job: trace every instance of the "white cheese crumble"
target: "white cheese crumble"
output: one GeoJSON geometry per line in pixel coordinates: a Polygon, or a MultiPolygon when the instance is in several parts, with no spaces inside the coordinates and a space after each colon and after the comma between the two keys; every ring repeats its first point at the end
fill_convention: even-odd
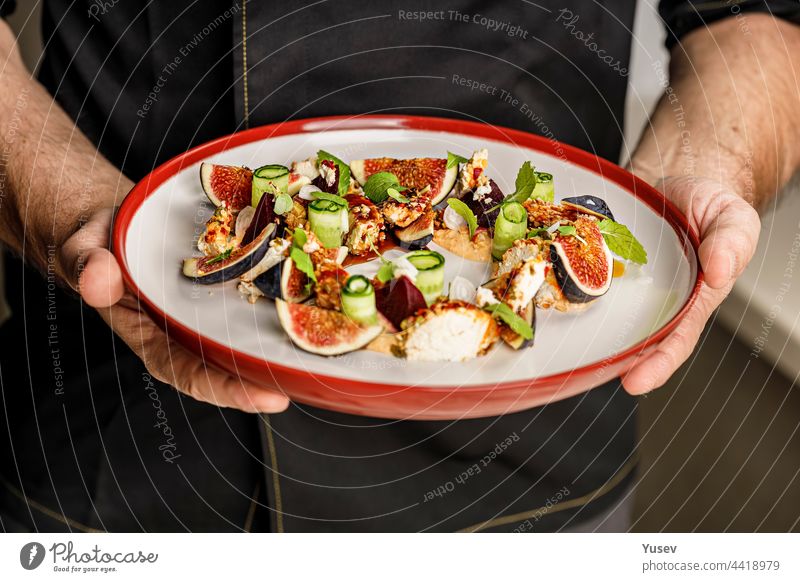
{"type": "Polygon", "coordinates": [[[319,172],[325,181],[328,186],[332,186],[336,179],[336,173],[335,166],[331,167],[326,164],[320,164],[319,168],[319,172]]]}
{"type": "Polygon", "coordinates": [[[493,291],[484,287],[479,286],[476,291],[475,300],[478,306],[483,307],[487,305],[492,305],[500,303],[500,302],[496,297],[493,291]]]}
{"type": "Polygon", "coordinates": [[[483,202],[486,197],[490,194],[492,190],[491,186],[487,179],[487,181],[479,186],[474,192],[473,197],[476,201],[483,202]]]}
{"type": "Polygon", "coordinates": [[[307,177],[311,180],[315,179],[319,174],[316,165],[316,158],[310,158],[306,160],[296,162],[293,164],[292,171],[299,174],[307,177]]]}
{"type": "Polygon", "coordinates": [[[303,246],[303,251],[308,254],[311,254],[317,251],[321,248],[319,243],[315,240],[308,240],[303,246]]]}

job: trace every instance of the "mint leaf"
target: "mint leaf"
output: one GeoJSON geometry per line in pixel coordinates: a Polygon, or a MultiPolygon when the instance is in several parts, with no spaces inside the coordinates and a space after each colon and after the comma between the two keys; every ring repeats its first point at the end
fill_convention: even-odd
{"type": "Polygon", "coordinates": [[[550,238],[547,228],[537,228],[529,231],[526,238],[543,237],[550,238]]]}
{"type": "Polygon", "coordinates": [[[504,323],[516,333],[527,340],[533,339],[533,329],[526,321],[512,311],[510,307],[504,303],[498,303],[494,304],[487,304],[482,308],[496,317],[500,318],[504,323]]]}
{"type": "Polygon", "coordinates": [[[314,272],[314,268],[310,256],[299,247],[293,246],[290,252],[290,256],[296,267],[308,277],[312,281],[316,282],[317,280],[314,272]]]}
{"type": "Polygon", "coordinates": [[[460,215],[466,221],[468,226],[470,239],[473,237],[478,225],[476,216],[470,208],[461,200],[454,198],[447,199],[448,206],[460,215]]]}
{"type": "Polygon", "coordinates": [[[537,174],[529,161],[525,161],[518,172],[515,182],[515,192],[504,199],[502,203],[490,208],[488,212],[492,212],[503,204],[514,202],[521,203],[530,198],[537,184],[537,174]]]}
{"type": "Polygon", "coordinates": [[[599,221],[598,226],[609,248],[613,253],[622,258],[640,264],[647,264],[647,252],[626,226],[609,219],[599,221]]]}
{"type": "Polygon", "coordinates": [[[388,196],[401,203],[407,203],[411,201],[408,198],[400,194],[400,192],[395,188],[392,187],[387,189],[386,193],[388,196]]]}
{"type": "Polygon", "coordinates": [[[343,161],[332,154],[323,150],[319,150],[317,153],[317,159],[318,163],[324,160],[328,160],[332,161],[337,165],[339,181],[338,186],[338,191],[340,196],[345,196],[349,190],[351,175],[349,166],[343,161]]]}
{"type": "Polygon", "coordinates": [[[320,191],[316,191],[311,194],[316,199],[322,199],[327,200],[346,207],[349,206],[347,200],[344,198],[335,194],[332,194],[320,191]]]}
{"type": "Polygon", "coordinates": [[[464,157],[452,153],[448,151],[448,155],[447,160],[446,169],[449,169],[462,163],[467,163],[468,159],[464,157]]]}
{"type": "Polygon", "coordinates": [[[286,214],[290,210],[292,209],[293,205],[292,197],[285,193],[279,192],[275,194],[275,199],[273,209],[275,214],[282,215],[286,214]]]}
{"type": "Polygon", "coordinates": [[[307,241],[307,235],[303,229],[298,228],[293,231],[293,246],[300,248],[302,250],[307,241]]]}
{"type": "Polygon", "coordinates": [[[387,192],[390,187],[399,192],[406,190],[407,188],[401,186],[397,177],[392,172],[378,172],[370,176],[367,180],[364,186],[365,195],[376,204],[380,204],[386,200],[388,196],[387,192]]]}

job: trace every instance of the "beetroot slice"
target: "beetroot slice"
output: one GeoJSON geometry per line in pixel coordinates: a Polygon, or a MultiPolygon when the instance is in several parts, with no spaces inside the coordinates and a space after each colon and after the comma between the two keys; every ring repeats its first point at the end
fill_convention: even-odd
{"type": "Polygon", "coordinates": [[[504,194],[496,183],[490,179],[491,192],[484,196],[482,200],[476,200],[473,192],[465,196],[464,202],[468,205],[475,215],[478,221],[478,225],[487,228],[493,228],[495,222],[499,213],[499,206],[504,199],[504,194]]]}
{"type": "Polygon", "coordinates": [[[339,168],[332,160],[324,160],[319,163],[333,169],[335,173],[335,179],[331,185],[328,185],[326,181],[321,174],[312,181],[312,184],[324,192],[338,195],[339,191],[339,168]]]}
{"type": "Polygon", "coordinates": [[[256,207],[254,214],[246,231],[241,242],[242,247],[254,239],[266,226],[272,222],[279,223],[280,219],[274,212],[274,196],[270,193],[264,193],[256,207]]]}
{"type": "Polygon", "coordinates": [[[404,320],[418,311],[427,307],[423,294],[408,277],[403,276],[393,280],[387,285],[376,291],[376,308],[398,331],[403,320],[404,320]]]}

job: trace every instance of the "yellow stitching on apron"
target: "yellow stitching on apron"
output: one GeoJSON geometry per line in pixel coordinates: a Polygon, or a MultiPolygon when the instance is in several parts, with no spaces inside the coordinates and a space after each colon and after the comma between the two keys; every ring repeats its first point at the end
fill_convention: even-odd
{"type": "Polygon", "coordinates": [[[0,481],[14,496],[28,504],[32,508],[57,521],[75,529],[88,533],[103,533],[103,530],[92,528],[65,516],[55,511],[36,501],[29,498],[22,492],[4,478],[0,476],[0,481]]]}
{"type": "Polygon", "coordinates": [[[272,472],[273,487],[275,494],[275,500],[276,526],[278,532],[282,533],[284,530],[283,522],[281,490],[278,469],[278,465],[276,449],[272,430],[269,415],[263,413],[262,417],[265,423],[270,461],[272,472]]]}
{"type": "Polygon", "coordinates": [[[244,120],[245,128],[249,129],[249,103],[248,82],[247,59],[247,25],[246,8],[247,0],[242,0],[242,51],[243,73],[243,87],[244,109],[244,120]]]}
{"type": "Polygon", "coordinates": [[[245,532],[251,532],[254,518],[257,506],[257,501],[260,494],[261,480],[259,479],[256,484],[254,492],[251,499],[251,503],[247,513],[246,519],[243,528],[245,532]]]}
{"type": "Polygon", "coordinates": [[[459,533],[472,533],[520,521],[544,512],[553,513],[584,505],[606,494],[616,487],[633,469],[638,461],[638,451],[625,464],[612,478],[599,488],[578,498],[553,505],[549,508],[545,506],[515,514],[500,517],[476,524],[460,530],[459,533]]]}

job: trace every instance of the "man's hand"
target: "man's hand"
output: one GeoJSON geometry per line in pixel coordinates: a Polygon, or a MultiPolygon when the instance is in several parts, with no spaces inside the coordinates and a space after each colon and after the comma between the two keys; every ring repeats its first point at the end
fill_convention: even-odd
{"type": "Polygon", "coordinates": [[[737,194],[717,182],[702,178],[666,178],[659,186],[665,196],[681,210],[700,237],[699,260],[705,275],[705,282],[694,304],[675,330],[651,353],[636,360],[633,366],[623,377],[623,385],[628,392],[635,395],[642,394],[663,385],[692,352],[708,320],[730,291],[735,281],[752,258],[759,236],[760,222],[757,212],[737,194]]]}
{"type": "Polygon", "coordinates": [[[113,212],[108,208],[97,211],[84,226],[68,239],[62,248],[61,259],[70,284],[79,292],[86,303],[97,309],[106,322],[131,348],[142,360],[152,376],[175,387],[180,391],[198,400],[224,407],[230,407],[249,412],[279,412],[285,410],[289,401],[284,395],[252,384],[242,379],[233,377],[212,367],[170,339],[140,308],[135,298],[125,291],[120,268],[115,258],[108,250],[108,244],[113,212]]]}

